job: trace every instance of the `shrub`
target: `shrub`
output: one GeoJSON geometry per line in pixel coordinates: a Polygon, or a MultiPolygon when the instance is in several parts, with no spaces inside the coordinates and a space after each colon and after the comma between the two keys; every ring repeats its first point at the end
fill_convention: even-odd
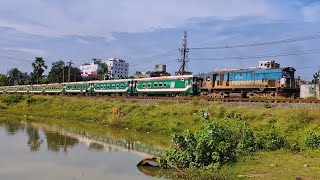
{"type": "Polygon", "coordinates": [[[314,149],[319,148],[320,146],[320,135],[318,135],[311,131],[312,132],[309,132],[305,139],[305,141],[304,141],[306,146],[311,148],[314,149]]]}
{"type": "Polygon", "coordinates": [[[4,105],[0,103],[0,109],[6,109],[8,108],[4,105]]]}
{"type": "Polygon", "coordinates": [[[271,126],[269,130],[266,132],[258,133],[256,141],[256,147],[259,149],[263,150],[267,150],[271,151],[276,150],[287,147],[288,143],[286,139],[283,135],[281,135],[277,128],[275,126],[271,126]]]}
{"type": "Polygon", "coordinates": [[[208,124],[204,125],[202,129],[193,133],[189,131],[186,131],[180,135],[178,134],[172,134],[172,140],[174,144],[173,150],[165,153],[166,163],[163,163],[165,166],[167,162],[183,168],[187,168],[191,167],[203,169],[218,169],[221,165],[235,161],[238,155],[248,153],[254,151],[255,143],[255,138],[249,124],[238,119],[236,130],[232,129],[232,125],[227,122],[220,124],[215,122],[208,124]]]}
{"type": "Polygon", "coordinates": [[[7,106],[15,104],[20,102],[24,99],[22,95],[11,95],[7,96],[7,97],[3,99],[3,104],[4,102],[7,106]]]}
{"type": "Polygon", "coordinates": [[[247,122],[243,122],[240,118],[239,120],[238,118],[236,126],[236,130],[235,134],[237,141],[237,145],[236,152],[239,154],[247,154],[251,152],[255,151],[255,147],[256,139],[252,130],[250,126],[247,122]]]}

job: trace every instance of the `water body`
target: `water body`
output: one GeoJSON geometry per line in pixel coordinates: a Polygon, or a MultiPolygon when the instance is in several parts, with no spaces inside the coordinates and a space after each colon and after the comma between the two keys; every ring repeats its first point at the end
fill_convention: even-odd
{"type": "MultiPolygon", "coordinates": [[[[32,125],[28,123],[24,123],[12,121],[0,122],[0,179],[9,180],[35,180],[39,179],[54,180],[77,180],[92,179],[97,180],[104,179],[156,179],[153,177],[143,173],[135,166],[139,161],[148,155],[142,151],[154,151],[152,147],[148,150],[148,148],[138,143],[124,140],[114,139],[107,137],[100,137],[90,136],[91,140],[87,134],[82,132],[83,135],[67,131],[59,130],[41,125],[32,125]],[[134,149],[140,148],[141,152],[134,149]]],[[[154,171],[150,174],[156,174],[154,171]]]]}

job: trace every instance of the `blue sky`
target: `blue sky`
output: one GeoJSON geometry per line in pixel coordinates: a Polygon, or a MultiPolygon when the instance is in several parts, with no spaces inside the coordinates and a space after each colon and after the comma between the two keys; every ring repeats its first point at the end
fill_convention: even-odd
{"type": "MultiPolygon", "coordinates": [[[[77,67],[86,62],[90,62],[92,58],[100,58],[104,60],[113,57],[122,58],[133,64],[156,55],[180,48],[184,29],[188,31],[188,47],[203,47],[231,45],[283,39],[309,35],[320,34],[320,1],[310,0],[292,0],[288,1],[270,0],[184,0],[163,0],[159,1],[141,0],[107,0],[27,0],[1,0],[0,5],[0,73],[4,73],[12,67],[17,67],[23,71],[32,71],[31,62],[38,56],[44,57],[48,65],[57,60],[73,61],[77,67]]],[[[246,68],[252,65],[257,65],[257,61],[262,59],[227,60],[221,61],[200,61],[191,59],[258,55],[263,54],[275,54],[316,49],[319,45],[320,39],[268,46],[214,50],[190,50],[188,69],[195,73],[212,71],[213,69],[230,68],[246,68]]],[[[273,58],[284,66],[294,66],[297,70],[297,74],[306,79],[311,79],[312,74],[320,68],[320,53],[273,58]]],[[[180,68],[177,59],[181,57],[177,53],[170,56],[165,56],[150,62],[130,67],[130,75],[138,70],[144,71],[153,69],[154,64],[168,64],[168,71],[173,72],[180,68]]]]}

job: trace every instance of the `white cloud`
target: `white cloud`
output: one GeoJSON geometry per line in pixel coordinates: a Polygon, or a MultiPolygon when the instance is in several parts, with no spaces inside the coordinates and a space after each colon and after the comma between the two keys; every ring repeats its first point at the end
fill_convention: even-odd
{"type": "Polygon", "coordinates": [[[149,31],[159,28],[172,28],[183,25],[191,18],[204,18],[211,17],[219,19],[231,19],[241,17],[261,17],[267,20],[277,19],[281,18],[281,13],[275,11],[271,5],[262,0],[231,0],[227,1],[223,0],[204,0],[200,1],[194,0],[186,0],[182,2],[179,0],[164,0],[160,1],[140,0],[133,1],[131,0],[124,0],[120,1],[116,0],[96,0],[92,1],[84,0],[63,2],[61,1],[50,1],[30,0],[23,2],[19,0],[0,1],[0,26],[10,27],[27,33],[50,36],[71,35],[84,35],[103,36],[112,40],[111,32],[140,32],[149,31]]]}
{"type": "Polygon", "coordinates": [[[34,56],[42,56],[46,55],[46,52],[43,50],[38,49],[26,48],[3,48],[3,50],[10,51],[16,51],[20,52],[27,53],[34,56]]]}
{"type": "Polygon", "coordinates": [[[304,20],[307,22],[316,22],[320,20],[320,4],[318,3],[319,4],[314,4],[304,7],[302,11],[303,11],[304,20]]]}

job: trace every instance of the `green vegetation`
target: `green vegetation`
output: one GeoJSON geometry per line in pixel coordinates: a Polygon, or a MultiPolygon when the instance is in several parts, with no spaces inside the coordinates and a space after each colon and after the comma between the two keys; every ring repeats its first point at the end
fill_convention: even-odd
{"type": "Polygon", "coordinates": [[[142,102],[130,100],[117,100],[106,97],[84,97],[80,96],[68,97],[64,96],[0,95],[0,116],[27,118],[33,120],[41,118],[45,123],[56,122],[77,122],[83,126],[98,126],[102,128],[110,127],[118,129],[129,129],[126,131],[139,131],[154,137],[161,134],[169,140],[169,135],[173,133],[173,151],[169,151],[166,157],[168,164],[178,167],[190,167],[173,176],[196,179],[194,177],[209,177],[218,172],[219,176],[214,176],[220,179],[248,178],[269,179],[275,177],[279,179],[292,179],[298,177],[312,179],[320,178],[320,112],[316,105],[309,106],[309,108],[299,105],[289,107],[285,106],[276,108],[272,104],[262,105],[258,107],[242,106],[236,107],[214,102],[210,103],[196,98],[192,101],[168,101],[142,102]]]}
{"type": "Polygon", "coordinates": [[[39,80],[41,80],[43,72],[44,72],[46,68],[47,70],[47,65],[46,67],[45,62],[42,57],[36,57],[35,61],[32,64],[33,70],[32,77],[33,81],[37,83],[38,84],[39,84],[39,80]]]}
{"type": "Polygon", "coordinates": [[[6,84],[4,85],[11,85],[9,86],[16,85],[20,85],[29,84],[31,83],[31,79],[30,75],[26,72],[24,73],[17,68],[13,68],[9,70],[7,74],[6,81],[5,80],[6,84]]]}
{"type": "Polygon", "coordinates": [[[7,84],[7,76],[3,74],[0,74],[0,86],[6,86],[7,84]]]}
{"type": "MultiPolygon", "coordinates": [[[[65,65],[64,61],[60,60],[52,63],[52,67],[49,73],[47,78],[44,78],[43,74],[47,68],[45,64],[45,60],[41,57],[36,57],[34,61],[30,66],[32,65],[34,71],[30,73],[21,71],[17,68],[13,68],[8,71],[6,75],[4,74],[0,74],[0,86],[11,86],[20,85],[41,84],[58,83],[67,82],[68,78],[68,68],[70,68],[70,82],[75,82],[82,81],[81,73],[80,69],[76,67],[70,66],[69,67],[65,65]]],[[[96,80],[100,78],[95,78],[91,80],[96,80]]],[[[106,66],[103,66],[105,72],[106,66]]]]}

